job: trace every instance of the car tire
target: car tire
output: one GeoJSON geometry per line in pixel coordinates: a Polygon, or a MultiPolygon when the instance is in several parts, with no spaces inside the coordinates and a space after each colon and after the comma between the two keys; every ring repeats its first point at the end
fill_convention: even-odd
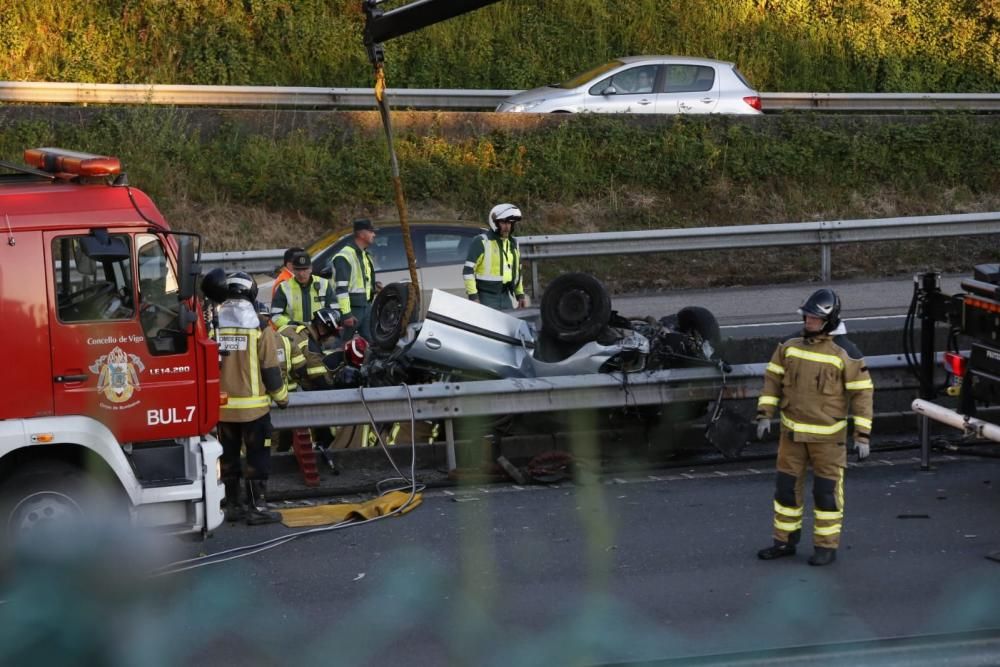
{"type": "Polygon", "coordinates": [[[542,297],[541,310],[542,329],[561,341],[571,343],[585,343],[595,340],[607,324],[611,315],[611,303],[610,298],[603,284],[594,276],[583,273],[568,273],[555,278],[547,287],[542,297]]]}
{"type": "Polygon", "coordinates": [[[682,308],[677,314],[677,327],[681,332],[689,334],[696,333],[709,342],[714,349],[718,350],[721,343],[721,334],[719,325],[713,313],[706,308],[694,306],[682,308]]]}
{"type": "Polygon", "coordinates": [[[410,283],[392,283],[383,287],[376,296],[372,305],[371,320],[371,327],[372,343],[381,351],[391,351],[403,334],[408,324],[417,321],[420,311],[419,295],[408,323],[402,321],[410,289],[410,283]]]}

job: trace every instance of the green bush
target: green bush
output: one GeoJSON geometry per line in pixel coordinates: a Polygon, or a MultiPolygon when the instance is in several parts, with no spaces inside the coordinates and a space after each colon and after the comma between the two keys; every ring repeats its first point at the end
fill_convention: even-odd
{"type": "MultiPolygon", "coordinates": [[[[705,56],[734,61],[759,89],[774,91],[1000,92],[1000,4],[994,0],[676,0],[503,0],[495,5],[389,42],[386,47],[389,84],[398,87],[527,88],[559,80],[617,56],[658,53],[705,56]]],[[[361,42],[363,19],[359,0],[107,0],[95,3],[15,2],[0,11],[0,79],[126,83],[339,86],[368,86],[372,79],[361,42]]]]}

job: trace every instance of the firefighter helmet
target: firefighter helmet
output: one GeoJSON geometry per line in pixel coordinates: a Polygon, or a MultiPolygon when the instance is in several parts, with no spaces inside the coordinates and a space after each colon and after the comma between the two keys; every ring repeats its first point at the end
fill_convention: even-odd
{"type": "Polygon", "coordinates": [[[215,268],[205,275],[201,283],[201,291],[208,299],[216,303],[220,304],[228,298],[227,278],[225,272],[222,268],[215,268]]]}
{"type": "Polygon", "coordinates": [[[321,308],[313,315],[312,322],[315,326],[323,325],[332,332],[336,331],[340,322],[340,311],[332,308],[321,308]]]}
{"type": "Polygon", "coordinates": [[[522,217],[521,211],[517,206],[507,203],[495,205],[491,210],[488,219],[488,225],[493,232],[499,232],[498,222],[511,222],[513,231],[513,225],[521,221],[522,217]]]}
{"type": "Polygon", "coordinates": [[[805,300],[798,310],[799,315],[804,317],[808,315],[825,321],[821,331],[825,333],[829,333],[838,327],[840,323],[841,302],[834,290],[823,288],[816,291],[805,300]]]}
{"type": "Polygon", "coordinates": [[[248,274],[244,272],[236,272],[228,274],[226,282],[227,286],[228,298],[233,299],[245,299],[254,304],[258,293],[257,285],[253,278],[248,274]]]}
{"type": "Polygon", "coordinates": [[[348,364],[354,367],[360,368],[364,360],[368,343],[365,339],[359,336],[354,336],[351,340],[345,343],[344,348],[344,356],[348,364]]]}

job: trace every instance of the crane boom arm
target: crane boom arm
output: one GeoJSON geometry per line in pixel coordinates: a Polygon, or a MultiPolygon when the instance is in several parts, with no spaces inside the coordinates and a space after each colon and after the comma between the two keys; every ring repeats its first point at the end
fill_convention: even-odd
{"type": "Polygon", "coordinates": [[[378,6],[381,0],[363,0],[363,8],[366,15],[364,43],[373,61],[382,50],[377,46],[383,42],[478,9],[498,1],[499,0],[418,0],[384,13],[378,6]]]}

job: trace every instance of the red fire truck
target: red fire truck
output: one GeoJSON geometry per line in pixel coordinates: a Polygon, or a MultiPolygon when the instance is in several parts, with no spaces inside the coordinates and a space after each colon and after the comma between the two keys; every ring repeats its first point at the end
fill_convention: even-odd
{"type": "Polygon", "coordinates": [[[129,186],[116,158],[42,147],[24,152],[25,166],[0,162],[0,325],[4,328],[0,427],[0,545],[51,520],[67,519],[91,522],[106,517],[108,508],[137,525],[177,534],[208,533],[222,522],[221,502],[224,494],[217,467],[222,447],[210,433],[218,420],[220,403],[218,347],[210,338],[195,290],[199,236],[172,231],[147,195],[129,186]]]}

